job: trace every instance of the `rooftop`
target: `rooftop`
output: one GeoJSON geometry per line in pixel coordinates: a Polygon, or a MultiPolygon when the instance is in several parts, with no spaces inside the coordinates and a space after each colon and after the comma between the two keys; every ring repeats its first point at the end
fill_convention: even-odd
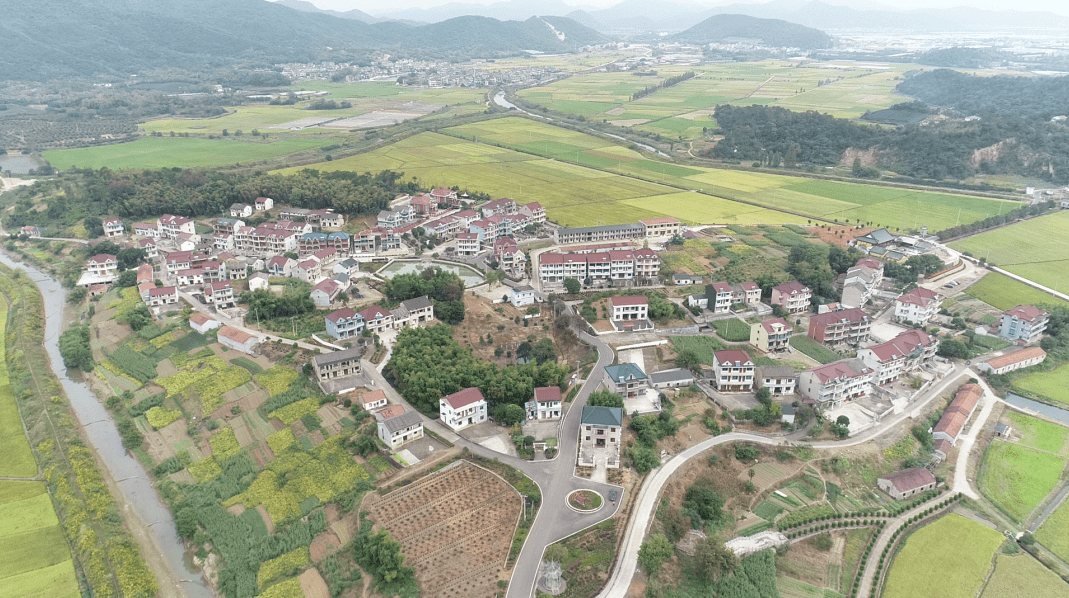
{"type": "Polygon", "coordinates": [[[905,492],[919,488],[936,482],[934,475],[927,469],[920,467],[915,467],[888,474],[881,476],[877,479],[889,480],[895,488],[900,492],[905,492]]]}
{"type": "Polygon", "coordinates": [[[616,383],[623,383],[629,379],[638,380],[645,380],[647,377],[640,367],[633,363],[623,363],[619,364],[605,366],[605,370],[609,377],[616,383]]]}
{"type": "Polygon", "coordinates": [[[459,409],[464,407],[482,401],[486,400],[479,389],[475,387],[470,387],[446,396],[440,400],[447,402],[453,409],[459,409]]]}
{"type": "Polygon", "coordinates": [[[611,426],[618,427],[622,427],[622,409],[615,407],[591,406],[584,406],[582,413],[581,424],[586,425],[611,426]]]}
{"type": "Polygon", "coordinates": [[[416,411],[406,411],[398,415],[383,420],[382,424],[391,434],[403,430],[412,426],[422,424],[422,417],[416,411]]]}
{"type": "Polygon", "coordinates": [[[650,381],[655,384],[677,382],[681,382],[689,380],[693,380],[694,376],[690,370],[681,368],[677,368],[653,373],[649,374],[650,381]]]}
{"type": "Polygon", "coordinates": [[[236,328],[224,325],[219,329],[218,334],[219,337],[224,337],[234,341],[240,344],[243,344],[249,340],[256,338],[252,335],[236,328]]]}
{"type": "Polygon", "coordinates": [[[997,369],[1025,361],[1029,359],[1046,356],[1046,352],[1041,347],[1028,347],[1012,353],[993,358],[987,361],[988,366],[994,369],[997,369]]]}
{"type": "Polygon", "coordinates": [[[318,368],[327,366],[355,359],[359,360],[364,352],[364,347],[358,345],[354,347],[319,355],[313,357],[313,365],[318,368]]]}
{"type": "Polygon", "coordinates": [[[540,387],[534,389],[534,398],[536,402],[562,402],[562,396],[559,387],[553,386],[548,387],[540,387]]]}

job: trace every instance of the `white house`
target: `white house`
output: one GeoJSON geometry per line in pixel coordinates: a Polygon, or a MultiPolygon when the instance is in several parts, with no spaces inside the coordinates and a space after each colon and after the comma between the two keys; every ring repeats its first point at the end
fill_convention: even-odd
{"type": "Polygon", "coordinates": [[[107,238],[122,236],[125,232],[123,220],[116,218],[110,218],[103,220],[102,224],[104,229],[105,235],[107,238]]]}
{"type": "Polygon", "coordinates": [[[387,406],[388,401],[387,396],[381,388],[373,391],[362,394],[359,399],[360,404],[365,411],[370,411],[387,406]]]}
{"type": "Polygon", "coordinates": [[[559,388],[555,386],[549,387],[534,388],[534,399],[524,404],[528,420],[542,420],[559,419],[562,414],[562,396],[559,388]]]}
{"type": "Polygon", "coordinates": [[[487,403],[480,390],[474,387],[470,387],[447,396],[440,398],[440,419],[454,431],[458,431],[472,425],[487,421],[488,416],[487,403]]]}
{"type": "Polygon", "coordinates": [[[179,303],[179,295],[176,287],[151,288],[148,293],[148,299],[144,302],[150,307],[175,304],[179,303]]]}
{"type": "Polygon", "coordinates": [[[219,330],[217,337],[219,343],[232,349],[247,353],[252,353],[253,349],[260,339],[255,336],[233,327],[229,326],[222,326],[219,330]]]}
{"type": "Polygon", "coordinates": [[[253,212],[253,208],[250,204],[237,203],[230,205],[230,216],[234,218],[242,218],[251,216],[253,212]]]}
{"type": "Polygon", "coordinates": [[[871,388],[873,370],[858,359],[852,358],[830,363],[802,372],[798,380],[798,391],[804,397],[814,402],[822,409],[830,409],[840,407],[843,403],[866,395],[871,388]]]}
{"type": "Polygon", "coordinates": [[[315,285],[310,293],[310,296],[316,306],[322,308],[329,307],[341,292],[341,287],[337,282],[332,279],[326,279],[315,285]]]}
{"type": "Polygon", "coordinates": [[[688,387],[695,382],[693,373],[689,369],[681,368],[677,368],[650,373],[648,377],[651,386],[655,389],[663,389],[688,387]]]}
{"type": "Polygon", "coordinates": [[[274,202],[272,198],[266,197],[258,197],[254,202],[254,207],[257,212],[265,212],[271,210],[274,206],[274,202]]]}
{"type": "Polygon", "coordinates": [[[389,447],[395,450],[410,441],[422,438],[425,433],[421,416],[416,411],[405,411],[401,406],[393,406],[376,414],[378,437],[389,447]],[[394,415],[395,409],[400,409],[401,413],[394,415]]]}
{"type": "Polygon", "coordinates": [[[1012,353],[996,357],[991,359],[986,362],[978,364],[977,369],[988,373],[1001,375],[1015,370],[1033,366],[1043,362],[1047,354],[1041,347],[1028,347],[1012,353]]]}
{"type": "Polygon", "coordinates": [[[216,305],[218,307],[229,307],[234,305],[234,297],[233,288],[229,281],[216,281],[207,283],[203,288],[204,299],[207,303],[216,305]]]}
{"type": "Polygon", "coordinates": [[[582,466],[593,466],[596,461],[596,454],[607,452],[605,465],[609,468],[619,468],[620,445],[622,438],[622,409],[615,407],[583,406],[579,436],[579,449],[578,464],[582,466]]]}
{"type": "Polygon", "coordinates": [[[753,388],[756,365],[745,351],[737,350],[724,350],[714,352],[714,384],[720,392],[750,392],[753,388]]]}
{"type": "Polygon", "coordinates": [[[889,341],[861,349],[857,352],[857,358],[874,371],[872,384],[882,386],[896,380],[901,376],[912,372],[929,363],[934,359],[938,343],[936,339],[920,329],[914,329],[900,334],[889,341]]]}
{"type": "Polygon", "coordinates": [[[204,334],[213,329],[219,328],[222,325],[219,321],[200,313],[195,313],[190,317],[189,321],[191,328],[199,333],[204,334]]]}
{"type": "Polygon", "coordinates": [[[98,254],[88,259],[86,267],[88,273],[93,276],[101,278],[115,276],[118,274],[118,270],[117,259],[115,255],[107,254],[98,254]]]}
{"type": "Polygon", "coordinates": [[[923,326],[934,316],[938,313],[941,303],[941,297],[936,293],[922,287],[917,287],[895,299],[895,308],[894,317],[897,321],[908,322],[916,326],[923,326]]]}
{"type": "Polygon", "coordinates": [[[516,287],[511,290],[510,297],[510,303],[516,307],[521,307],[534,304],[535,302],[535,292],[532,287],[525,285],[524,286],[516,287]]]}
{"type": "Polygon", "coordinates": [[[755,376],[756,388],[767,388],[772,396],[795,393],[798,375],[792,366],[757,366],[755,376]]]}
{"type": "Polygon", "coordinates": [[[269,277],[266,273],[258,272],[249,277],[249,291],[266,290],[269,288],[269,277]]]}

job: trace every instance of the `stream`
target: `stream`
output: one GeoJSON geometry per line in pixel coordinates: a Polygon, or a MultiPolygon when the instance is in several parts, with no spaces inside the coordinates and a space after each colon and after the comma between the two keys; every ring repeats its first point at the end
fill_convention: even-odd
{"type": "MultiPolygon", "coordinates": [[[[87,385],[70,379],[66,374],[58,344],[61,331],[66,292],[55,279],[31,266],[14,260],[8,255],[0,253],[0,262],[14,269],[21,269],[35,282],[42,294],[46,317],[44,339],[52,370],[60,381],[78,420],[84,429],[90,443],[119,487],[124,499],[135,511],[151,532],[154,544],[175,578],[180,581],[180,591],[189,598],[215,598],[215,593],[203,579],[199,571],[193,570],[186,564],[186,551],[176,532],[172,515],[156,493],[152,479],[137,459],[130,455],[122,445],[114,420],[87,385]]],[[[145,559],[156,558],[154,554],[145,554],[145,559]]]]}

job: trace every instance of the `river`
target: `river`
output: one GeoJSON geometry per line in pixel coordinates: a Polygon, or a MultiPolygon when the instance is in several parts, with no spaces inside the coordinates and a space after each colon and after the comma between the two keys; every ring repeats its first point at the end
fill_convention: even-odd
{"type": "Polygon", "coordinates": [[[1054,420],[1069,424],[1069,410],[1067,410],[1030,399],[1009,392],[1006,393],[1005,402],[1013,406],[1032,411],[1054,420]]]}
{"type": "MultiPolygon", "coordinates": [[[[33,267],[13,260],[8,255],[0,253],[0,261],[10,267],[23,270],[36,284],[43,295],[45,311],[45,346],[51,362],[52,369],[62,385],[77,417],[93,447],[116,482],[124,498],[150,530],[155,544],[175,579],[179,580],[181,593],[190,598],[214,598],[215,593],[205,582],[199,571],[193,571],[186,565],[185,548],[177,535],[171,514],[156,492],[151,478],[137,459],[129,455],[122,445],[114,420],[87,385],[68,379],[59,350],[58,341],[61,331],[66,292],[56,280],[33,267]]],[[[154,554],[145,554],[145,560],[155,558],[154,554]]]]}

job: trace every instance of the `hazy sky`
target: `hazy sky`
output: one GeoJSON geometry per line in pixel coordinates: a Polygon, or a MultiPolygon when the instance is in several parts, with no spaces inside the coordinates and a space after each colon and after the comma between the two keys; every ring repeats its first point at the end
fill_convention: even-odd
{"type": "MultiPolygon", "coordinates": [[[[937,8],[964,6],[996,10],[1000,9],[1049,11],[1061,14],[1069,14],[1069,4],[1063,0],[897,0],[882,2],[875,2],[868,0],[850,2],[842,0],[823,0],[828,3],[847,5],[857,8],[866,7],[876,7],[898,9],[929,8],[937,8]]],[[[437,6],[453,2],[469,4],[492,4],[495,0],[310,0],[316,5],[323,9],[346,10],[355,8],[371,13],[380,13],[404,8],[437,6]]],[[[562,0],[579,8],[605,8],[618,3],[622,0],[562,0]]],[[[693,4],[697,6],[711,6],[731,4],[741,0],[714,1],[710,2],[688,0],[666,0],[676,4],[693,4]]],[[[529,0],[533,6],[539,4],[538,0],[529,0]]]]}

